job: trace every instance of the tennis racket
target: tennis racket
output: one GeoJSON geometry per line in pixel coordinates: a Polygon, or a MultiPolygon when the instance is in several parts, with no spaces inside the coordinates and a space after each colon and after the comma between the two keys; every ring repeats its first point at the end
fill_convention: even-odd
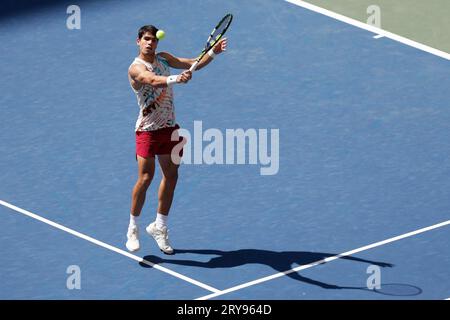
{"type": "Polygon", "coordinates": [[[189,69],[192,73],[194,71],[198,64],[204,56],[223,36],[227,30],[230,25],[233,18],[232,14],[226,14],[220,21],[217,25],[212,31],[208,38],[207,42],[203,50],[195,62],[189,69]]]}

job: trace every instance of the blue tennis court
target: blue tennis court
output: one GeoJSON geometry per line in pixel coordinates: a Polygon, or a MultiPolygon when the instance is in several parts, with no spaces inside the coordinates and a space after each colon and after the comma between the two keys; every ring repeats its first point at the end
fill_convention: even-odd
{"type": "Polygon", "coordinates": [[[0,299],[115,299],[164,300],[168,299],[379,300],[407,299],[440,300],[450,298],[450,225],[450,108],[448,92],[450,85],[450,53],[446,58],[386,37],[375,39],[374,33],[286,1],[174,1],[79,1],[81,29],[67,29],[69,1],[55,1],[29,7],[8,1],[0,18],[0,65],[2,72],[0,104],[0,220],[1,234],[0,299]],[[127,78],[128,67],[137,54],[136,33],[143,24],[153,24],[165,30],[167,37],[159,42],[158,51],[167,51],[182,57],[194,57],[201,49],[210,30],[227,11],[235,15],[227,35],[228,49],[203,70],[195,72],[189,84],[174,86],[177,123],[191,135],[191,150],[185,150],[186,163],[181,165],[178,184],[169,219],[170,236],[176,254],[164,255],[143,229],[155,217],[160,173],[157,169],[140,220],[142,249],[132,254],[125,247],[131,192],[137,177],[134,131],[138,108],[127,78]],[[240,151],[226,143],[226,133],[240,129],[255,133],[257,144],[246,143],[240,151]],[[224,139],[214,164],[208,164],[206,131],[224,139]],[[244,164],[226,158],[227,152],[245,154],[244,164]],[[376,275],[380,287],[367,288],[376,275]],[[250,150],[258,155],[252,164],[250,150]]]}

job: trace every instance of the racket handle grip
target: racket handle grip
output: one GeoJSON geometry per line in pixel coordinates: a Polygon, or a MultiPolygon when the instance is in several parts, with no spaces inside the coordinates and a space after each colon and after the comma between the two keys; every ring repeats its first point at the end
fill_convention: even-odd
{"type": "Polygon", "coordinates": [[[199,63],[199,61],[196,61],[189,69],[189,71],[193,72],[196,68],[199,63]]]}

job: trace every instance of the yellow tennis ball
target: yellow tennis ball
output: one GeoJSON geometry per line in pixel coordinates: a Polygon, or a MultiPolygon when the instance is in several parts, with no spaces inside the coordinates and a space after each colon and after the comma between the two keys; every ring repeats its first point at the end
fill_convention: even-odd
{"type": "Polygon", "coordinates": [[[165,32],[163,30],[159,30],[156,32],[156,36],[158,40],[162,40],[165,36],[165,32]]]}

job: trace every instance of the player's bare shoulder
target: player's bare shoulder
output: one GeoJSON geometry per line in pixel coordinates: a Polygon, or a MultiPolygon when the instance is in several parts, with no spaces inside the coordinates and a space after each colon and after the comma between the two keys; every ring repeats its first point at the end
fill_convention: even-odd
{"type": "Polygon", "coordinates": [[[173,68],[178,69],[187,69],[194,63],[195,59],[182,58],[178,57],[177,57],[168,52],[159,52],[158,55],[167,61],[168,65],[173,68]]]}
{"type": "Polygon", "coordinates": [[[162,57],[165,59],[167,59],[172,57],[174,56],[169,53],[169,52],[168,52],[163,51],[159,52],[156,54],[162,57]]]}
{"type": "Polygon", "coordinates": [[[143,72],[147,71],[147,68],[142,64],[134,63],[129,67],[128,71],[128,75],[134,80],[138,80],[137,79],[143,72]]]}
{"type": "Polygon", "coordinates": [[[175,57],[171,54],[168,52],[167,52],[161,51],[163,52],[159,52],[157,55],[161,57],[166,60],[169,64],[172,64],[175,59],[175,57]]]}
{"type": "Polygon", "coordinates": [[[147,71],[146,67],[144,65],[140,64],[133,64],[129,67],[128,72],[128,74],[130,82],[132,86],[135,90],[139,90],[142,86],[142,84],[139,80],[143,73],[147,71]]]}

